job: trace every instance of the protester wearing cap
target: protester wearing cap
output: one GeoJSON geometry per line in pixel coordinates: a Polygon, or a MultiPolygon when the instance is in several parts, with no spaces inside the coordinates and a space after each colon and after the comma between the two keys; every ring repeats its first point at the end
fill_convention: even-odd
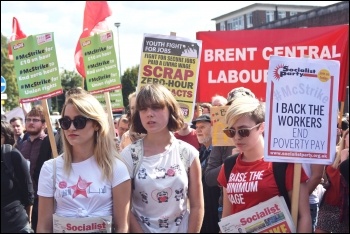
{"type": "Polygon", "coordinates": [[[203,114],[193,121],[193,125],[195,125],[196,129],[197,139],[201,145],[199,157],[202,169],[202,178],[204,201],[204,207],[205,209],[203,223],[201,228],[201,232],[215,233],[219,233],[219,228],[218,224],[219,220],[218,215],[218,209],[219,205],[218,201],[220,196],[220,189],[218,186],[214,187],[209,187],[205,182],[204,171],[206,170],[208,163],[208,158],[210,154],[212,147],[211,119],[209,114],[203,114]]]}
{"type": "Polygon", "coordinates": [[[204,114],[200,116],[191,122],[195,125],[196,125],[197,122],[202,121],[208,122],[211,123],[210,115],[208,114],[204,114]]]}

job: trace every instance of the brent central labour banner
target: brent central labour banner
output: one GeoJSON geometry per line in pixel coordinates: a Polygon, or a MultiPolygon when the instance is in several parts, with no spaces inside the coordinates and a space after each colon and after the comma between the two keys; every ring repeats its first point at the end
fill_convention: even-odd
{"type": "Polygon", "coordinates": [[[265,100],[266,94],[266,86],[269,58],[271,55],[291,57],[305,57],[307,54],[310,58],[317,59],[325,59],[338,60],[340,63],[340,70],[339,93],[338,100],[345,101],[345,89],[348,77],[348,59],[349,25],[338,25],[334,26],[303,28],[281,29],[257,30],[224,31],[206,32],[197,32],[196,38],[202,41],[203,45],[198,82],[197,102],[206,102],[210,101],[212,96],[218,94],[226,97],[228,92],[234,88],[243,86],[252,90],[259,99],[265,100]]]}

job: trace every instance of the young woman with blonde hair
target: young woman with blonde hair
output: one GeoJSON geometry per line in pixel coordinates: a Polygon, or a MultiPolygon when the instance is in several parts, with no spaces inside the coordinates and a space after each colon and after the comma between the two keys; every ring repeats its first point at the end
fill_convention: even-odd
{"type": "Polygon", "coordinates": [[[64,153],[55,158],[44,163],[40,173],[38,193],[39,197],[39,219],[37,232],[53,232],[53,213],[65,217],[70,217],[72,223],[83,217],[96,217],[111,216],[117,232],[127,232],[129,229],[128,223],[131,188],[130,176],[125,165],[119,157],[108,123],[107,116],[102,106],[95,97],[83,92],[75,94],[69,95],[63,107],[62,113],[62,117],[59,121],[61,126],[64,153]]]}
{"type": "MultiPolygon", "coordinates": [[[[265,108],[264,104],[254,97],[247,96],[243,96],[233,100],[226,113],[225,119],[228,128],[223,131],[227,136],[233,139],[234,144],[240,153],[237,158],[235,164],[231,170],[229,178],[226,178],[224,166],[222,166],[218,177],[218,181],[223,187],[223,209],[222,218],[238,212],[248,209],[277,195],[281,195],[275,180],[272,163],[264,161],[264,146],[265,108]],[[226,189],[238,186],[243,183],[253,183],[257,186],[238,191],[226,189]],[[260,177],[250,176],[252,172],[260,177]]],[[[311,219],[308,200],[309,195],[305,183],[308,178],[302,170],[300,189],[300,193],[298,211],[298,221],[297,232],[311,232],[311,219]]],[[[285,177],[285,187],[288,192],[289,198],[291,200],[293,185],[293,164],[288,164],[285,177]]]]}

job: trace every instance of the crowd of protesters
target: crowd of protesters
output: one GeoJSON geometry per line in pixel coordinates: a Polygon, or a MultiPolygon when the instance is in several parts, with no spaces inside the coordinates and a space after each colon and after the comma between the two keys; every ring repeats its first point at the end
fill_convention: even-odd
{"type": "MultiPolygon", "coordinates": [[[[55,141],[60,155],[53,158],[43,108],[38,104],[25,114],[25,119],[17,117],[8,120],[2,115],[1,128],[1,232],[53,232],[53,225],[57,216],[69,218],[73,224],[77,219],[87,217],[110,217],[111,222],[104,222],[115,232],[187,232],[218,233],[220,219],[252,207],[277,195],[281,195],[273,170],[273,163],[264,161],[265,105],[248,89],[239,86],[228,93],[227,98],[217,95],[213,96],[210,103],[199,103],[195,105],[192,123],[185,123],[180,107],[169,90],[159,84],[148,84],[138,92],[129,95],[129,111],[114,121],[116,131],[112,135],[104,109],[94,96],[80,88],[74,88],[67,93],[61,116],[56,125],[55,141]],[[232,140],[232,146],[213,146],[212,135],[212,122],[210,112],[212,106],[228,106],[225,118],[227,128],[221,130],[232,140]],[[236,181],[228,179],[250,171],[261,171],[264,176],[258,184],[257,191],[242,192],[240,199],[231,199],[236,195],[227,187],[236,181]],[[223,165],[227,158],[236,158],[228,178],[223,165]],[[11,175],[6,164],[9,154],[14,169],[11,175]]],[[[325,233],[336,232],[349,233],[349,120],[346,114],[338,128],[334,161],[331,165],[303,164],[300,180],[297,232],[308,232],[325,233]]],[[[293,164],[286,164],[285,175],[285,188],[288,193],[285,198],[290,203],[293,186],[293,164]]]]}

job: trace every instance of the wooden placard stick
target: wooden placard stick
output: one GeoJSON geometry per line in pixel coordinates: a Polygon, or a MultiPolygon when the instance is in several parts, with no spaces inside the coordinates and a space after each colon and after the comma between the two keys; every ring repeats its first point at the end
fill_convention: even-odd
{"type": "Polygon", "coordinates": [[[48,107],[47,99],[43,99],[42,101],[42,105],[44,110],[45,121],[47,126],[47,133],[49,137],[52,153],[53,158],[56,158],[58,155],[57,147],[56,144],[53,132],[50,116],[49,112],[48,107]]]}

